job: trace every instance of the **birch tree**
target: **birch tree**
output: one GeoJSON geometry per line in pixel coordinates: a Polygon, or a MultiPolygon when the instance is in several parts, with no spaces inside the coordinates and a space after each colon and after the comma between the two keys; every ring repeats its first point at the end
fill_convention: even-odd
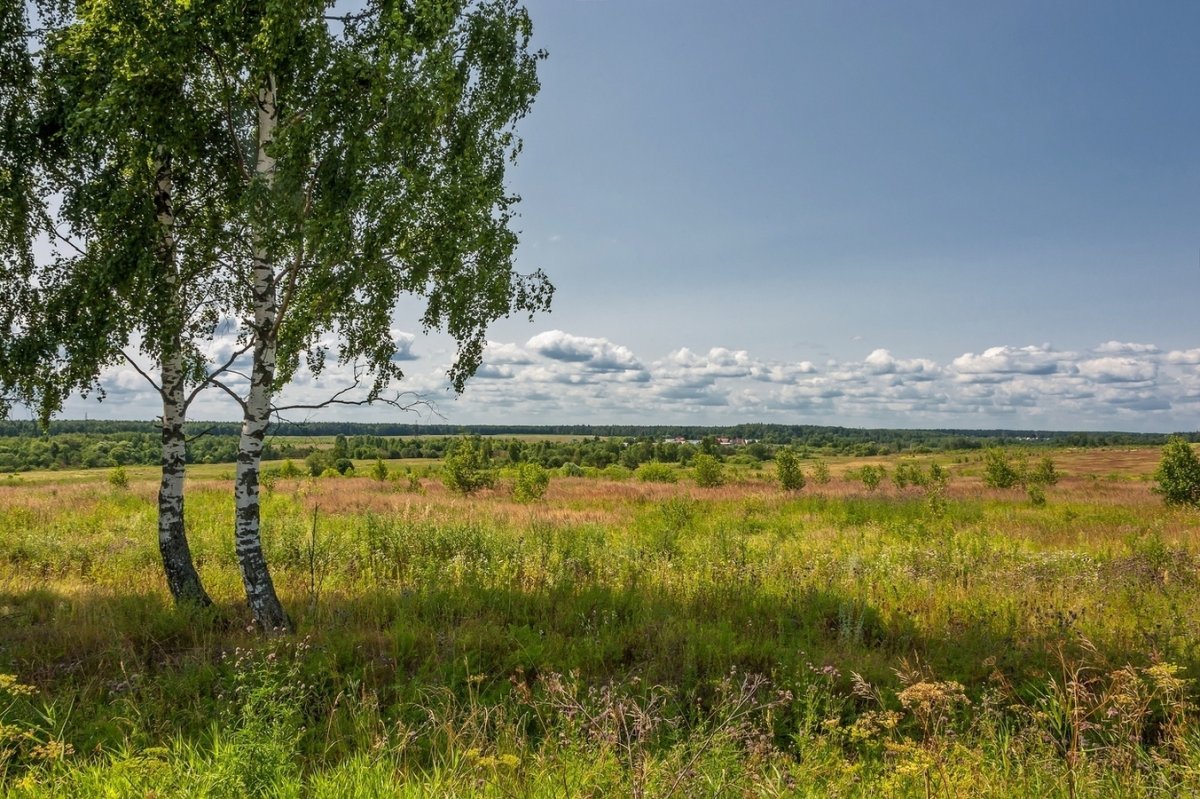
{"type": "Polygon", "coordinates": [[[3,331],[6,368],[0,380],[48,421],[72,392],[100,389],[102,370],[123,362],[137,370],[161,397],[162,476],[158,498],[158,539],[169,589],[177,601],[210,604],[194,565],[184,527],[185,415],[191,400],[223,366],[209,364],[204,351],[233,296],[229,272],[221,266],[226,253],[225,228],[233,198],[222,159],[212,157],[219,117],[204,117],[203,84],[195,79],[196,60],[186,58],[186,4],[90,0],[61,13],[46,4],[43,32],[10,29],[20,37],[27,87],[17,101],[24,125],[7,127],[0,151],[22,181],[5,183],[2,201],[21,208],[21,228],[7,231],[15,262],[5,280],[6,291],[18,293],[3,331]],[[40,234],[50,245],[40,264],[34,261],[30,244],[40,234]],[[144,359],[156,364],[157,379],[140,365],[144,359]]]}
{"type": "Polygon", "coordinates": [[[248,247],[243,340],[253,353],[248,382],[240,391],[220,383],[242,406],[243,418],[235,485],[237,554],[251,611],[264,631],[288,629],[291,624],[277,597],[262,549],[259,474],[263,441],[272,413],[286,409],[276,399],[302,366],[318,377],[329,361],[354,370],[355,384],[317,405],[367,403],[382,400],[390,385],[403,377],[391,332],[393,309],[404,294],[425,297],[422,327],[447,330],[459,344],[448,378],[458,392],[480,364],[488,324],[504,315],[547,310],[553,289],[541,271],[522,276],[513,269],[516,236],[510,227],[517,199],[505,187],[505,169],[521,149],[513,126],[527,113],[538,88],[536,64],[543,54],[530,48],[531,24],[526,11],[512,0],[375,0],[354,14],[336,15],[326,2],[303,0],[285,5],[268,2],[217,3],[211,17],[236,21],[204,43],[217,84],[227,88],[229,151],[247,186],[242,209],[248,247]],[[332,337],[337,342],[333,353],[322,343],[332,337]]]}

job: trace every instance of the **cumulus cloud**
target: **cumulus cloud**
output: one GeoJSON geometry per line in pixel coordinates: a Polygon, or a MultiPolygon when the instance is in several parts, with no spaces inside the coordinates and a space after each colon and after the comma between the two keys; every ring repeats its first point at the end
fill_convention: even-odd
{"type": "Polygon", "coordinates": [[[483,355],[483,363],[498,365],[502,364],[519,365],[525,365],[533,363],[533,358],[526,350],[514,343],[505,343],[493,341],[487,341],[483,355]]]}
{"type": "Polygon", "coordinates": [[[1060,363],[1070,355],[1056,352],[1047,345],[1023,347],[999,346],[988,348],[982,354],[966,353],[952,360],[952,368],[962,376],[1012,375],[1017,374],[1040,375],[1054,374],[1059,371],[1060,363]]]}
{"type": "Polygon", "coordinates": [[[1084,377],[1099,383],[1124,382],[1142,382],[1154,380],[1157,375],[1157,366],[1154,362],[1127,357],[1106,357],[1084,361],[1078,364],[1078,373],[1084,377]]]}
{"type": "Polygon", "coordinates": [[[525,346],[541,355],[552,360],[583,364],[588,370],[600,372],[613,372],[631,369],[641,369],[642,365],[627,347],[615,344],[604,338],[576,336],[557,329],[538,334],[528,340],[525,346]]]}
{"type": "Polygon", "coordinates": [[[895,358],[888,349],[876,349],[869,354],[864,361],[868,371],[876,375],[891,374],[923,375],[932,376],[938,369],[937,364],[931,360],[923,359],[900,360],[895,358]]]}
{"type": "Polygon", "coordinates": [[[1172,351],[1168,354],[1167,359],[1170,363],[1174,364],[1193,365],[1200,364],[1200,348],[1192,348],[1194,349],[1172,351]]]}
{"type": "Polygon", "coordinates": [[[1100,354],[1123,355],[1142,355],[1159,353],[1161,350],[1156,346],[1152,344],[1142,344],[1138,343],[1122,342],[1112,340],[1097,346],[1094,351],[1100,354]]]}
{"type": "Polygon", "coordinates": [[[414,334],[396,330],[391,331],[393,341],[394,352],[390,359],[395,362],[416,360],[419,356],[413,353],[412,349],[416,338],[414,334]]]}

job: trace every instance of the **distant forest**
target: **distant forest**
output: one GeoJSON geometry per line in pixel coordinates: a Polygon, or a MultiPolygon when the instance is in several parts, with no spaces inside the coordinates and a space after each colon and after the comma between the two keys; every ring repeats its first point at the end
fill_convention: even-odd
{"type": "MultiPolygon", "coordinates": [[[[322,447],[303,438],[337,436],[339,453],[356,459],[442,457],[449,442],[458,436],[511,437],[557,435],[578,437],[580,441],[491,441],[488,449],[509,460],[535,460],[552,467],[570,462],[601,467],[614,463],[632,467],[649,459],[686,463],[694,452],[706,451],[761,460],[771,459],[777,446],[791,446],[810,456],[837,455],[868,456],[899,453],[923,453],[978,449],[995,445],[1096,447],[1163,444],[1167,434],[1017,430],[867,429],[807,425],[743,424],[728,426],[663,425],[474,425],[320,422],[278,424],[273,427],[263,457],[270,460],[305,458],[322,447]],[[742,440],[746,443],[722,446],[718,439],[742,440]]],[[[160,432],[152,421],[64,420],[53,422],[46,432],[30,421],[0,421],[0,471],[63,468],[86,468],[159,463],[161,455],[160,432]]],[[[195,463],[224,463],[235,461],[239,424],[227,422],[189,424],[188,461],[195,463]]],[[[1200,441],[1200,433],[1181,433],[1189,441],[1200,441]]]]}

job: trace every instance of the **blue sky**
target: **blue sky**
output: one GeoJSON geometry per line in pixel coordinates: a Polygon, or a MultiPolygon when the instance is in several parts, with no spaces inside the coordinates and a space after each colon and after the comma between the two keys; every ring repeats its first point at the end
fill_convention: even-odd
{"type": "MultiPolygon", "coordinates": [[[[397,309],[397,335],[410,352],[408,387],[432,394],[450,422],[732,423],[750,421],[859,425],[1160,430],[1195,429],[1200,419],[1200,145],[1200,112],[1195,82],[1200,72],[1200,3],[995,3],[709,2],[705,0],[528,0],[539,46],[549,50],[536,107],[521,128],[526,150],[510,177],[522,201],[520,269],[544,268],[559,289],[550,316],[497,324],[487,366],[457,401],[442,386],[452,343],[419,334],[413,307],[397,309]]],[[[129,395],[119,408],[72,402],[68,416],[153,415],[153,402],[128,374],[113,373],[109,384],[129,395]]],[[[333,373],[319,385],[302,380],[292,393],[309,398],[338,385],[333,373]]],[[[227,418],[234,412],[215,396],[192,415],[227,418]]],[[[390,418],[380,409],[354,418],[390,418]]]]}

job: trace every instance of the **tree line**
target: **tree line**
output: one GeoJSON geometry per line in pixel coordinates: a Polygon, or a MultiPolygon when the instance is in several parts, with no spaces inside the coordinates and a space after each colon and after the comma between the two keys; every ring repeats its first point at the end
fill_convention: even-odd
{"type": "MultiPolygon", "coordinates": [[[[799,428],[775,425],[765,439],[737,445],[721,445],[720,439],[731,439],[736,428],[687,428],[687,432],[701,436],[682,443],[656,434],[660,427],[626,427],[638,435],[604,437],[596,435],[569,440],[531,441],[494,432],[498,426],[452,427],[448,425],[426,426],[423,436],[379,433],[401,427],[382,424],[319,423],[275,426],[264,439],[262,460],[315,459],[317,475],[339,458],[358,460],[423,458],[442,459],[458,436],[474,436],[488,459],[535,463],[550,469],[569,464],[602,468],[612,464],[633,468],[650,461],[688,465],[697,455],[736,456],[751,463],[771,460],[782,446],[812,457],[847,455],[915,454],[996,447],[1163,445],[1169,436],[1156,434],[1041,433],[1037,440],[1011,431],[920,431],[890,431],[864,442],[865,431],[842,428],[799,428]],[[335,435],[333,446],[305,439],[335,435]],[[799,429],[802,434],[788,439],[785,433],[799,429]]],[[[149,421],[54,421],[45,433],[28,423],[0,422],[0,472],[58,468],[86,468],[159,464],[162,445],[149,421]]],[[[240,426],[232,423],[196,423],[187,426],[186,463],[236,463],[240,426]]],[[[554,426],[525,426],[523,436],[549,435],[554,426]]]]}

